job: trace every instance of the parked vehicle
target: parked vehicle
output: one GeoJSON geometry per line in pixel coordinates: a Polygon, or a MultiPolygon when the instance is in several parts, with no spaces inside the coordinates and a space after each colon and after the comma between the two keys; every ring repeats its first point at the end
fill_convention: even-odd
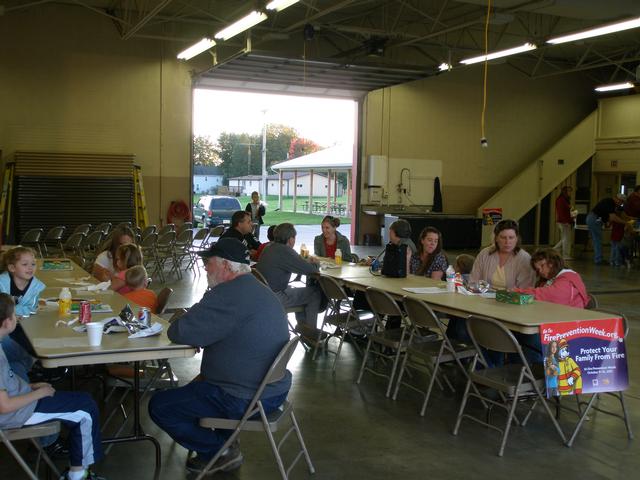
{"type": "Polygon", "coordinates": [[[204,196],[193,206],[193,216],[194,222],[202,223],[203,227],[210,227],[222,224],[229,224],[232,216],[235,212],[242,209],[238,198],[227,196],[204,196]]]}

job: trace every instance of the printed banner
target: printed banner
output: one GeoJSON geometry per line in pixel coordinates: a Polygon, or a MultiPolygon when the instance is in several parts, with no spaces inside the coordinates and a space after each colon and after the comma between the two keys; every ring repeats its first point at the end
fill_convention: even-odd
{"type": "Polygon", "coordinates": [[[493,225],[497,223],[502,220],[502,208],[483,208],[482,214],[483,218],[483,225],[493,225]]]}
{"type": "Polygon", "coordinates": [[[543,350],[547,397],[562,395],[584,394],[625,390],[628,386],[628,375],[626,354],[624,340],[624,326],[621,317],[604,320],[544,324],[540,326],[540,334],[543,350]]]}

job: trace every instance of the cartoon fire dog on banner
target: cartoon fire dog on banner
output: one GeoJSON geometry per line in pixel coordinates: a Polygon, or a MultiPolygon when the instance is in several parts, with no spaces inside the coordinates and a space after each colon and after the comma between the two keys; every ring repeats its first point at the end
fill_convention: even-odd
{"type": "Polygon", "coordinates": [[[558,341],[558,390],[561,395],[582,394],[582,376],[581,371],[577,364],[569,355],[569,346],[567,340],[563,338],[558,341]]]}

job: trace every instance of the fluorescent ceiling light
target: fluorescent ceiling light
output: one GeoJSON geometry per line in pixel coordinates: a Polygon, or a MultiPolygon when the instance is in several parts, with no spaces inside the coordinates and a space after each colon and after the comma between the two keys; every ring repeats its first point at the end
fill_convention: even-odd
{"type": "Polygon", "coordinates": [[[183,51],[178,54],[177,57],[179,59],[188,60],[211,48],[216,45],[216,42],[212,39],[204,37],[202,40],[183,51]]]}
{"type": "Polygon", "coordinates": [[[252,12],[215,34],[215,38],[226,40],[244,31],[249,29],[268,18],[266,14],[258,11],[252,11],[252,12]]]}
{"type": "Polygon", "coordinates": [[[452,65],[448,63],[444,62],[440,64],[438,68],[441,71],[447,71],[452,69],[452,65]]]}
{"type": "Polygon", "coordinates": [[[625,82],[623,83],[613,84],[607,85],[603,85],[595,88],[595,90],[599,92],[603,92],[619,90],[629,89],[634,87],[633,83],[629,82],[625,82]]]}
{"type": "Polygon", "coordinates": [[[526,44],[513,48],[495,52],[489,54],[471,58],[459,61],[460,63],[468,65],[482,62],[516,54],[536,49],[538,47],[531,43],[526,43],[526,44]]]}
{"type": "Polygon", "coordinates": [[[629,20],[607,25],[576,33],[554,38],[547,40],[547,43],[552,44],[559,44],[608,34],[616,32],[640,27],[640,17],[629,20]]]}
{"type": "Polygon", "coordinates": [[[274,0],[272,1],[266,5],[266,9],[269,10],[275,10],[278,12],[283,10],[292,5],[296,3],[300,0],[274,0]]]}

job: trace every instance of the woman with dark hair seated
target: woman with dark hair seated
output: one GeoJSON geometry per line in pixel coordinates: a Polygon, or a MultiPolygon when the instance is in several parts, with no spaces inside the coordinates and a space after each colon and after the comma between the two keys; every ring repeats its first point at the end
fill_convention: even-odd
{"type": "Polygon", "coordinates": [[[589,301],[586,288],[579,274],[572,270],[565,268],[564,260],[557,251],[551,248],[545,248],[535,252],[531,258],[531,265],[538,274],[538,282],[536,288],[515,288],[514,291],[529,294],[533,294],[536,300],[560,304],[580,308],[585,308],[589,301]]]}
{"type": "Polygon", "coordinates": [[[321,257],[335,258],[336,249],[340,249],[344,261],[350,262],[352,258],[349,240],[346,236],[342,235],[337,229],[341,223],[339,218],[328,215],[323,218],[321,225],[322,233],[314,238],[314,255],[321,257]]]}
{"type": "Polygon", "coordinates": [[[422,230],[416,253],[412,255],[410,262],[410,272],[419,275],[425,276],[435,280],[442,280],[448,267],[448,261],[446,256],[442,249],[442,235],[439,230],[433,227],[427,227],[422,230]]]}

